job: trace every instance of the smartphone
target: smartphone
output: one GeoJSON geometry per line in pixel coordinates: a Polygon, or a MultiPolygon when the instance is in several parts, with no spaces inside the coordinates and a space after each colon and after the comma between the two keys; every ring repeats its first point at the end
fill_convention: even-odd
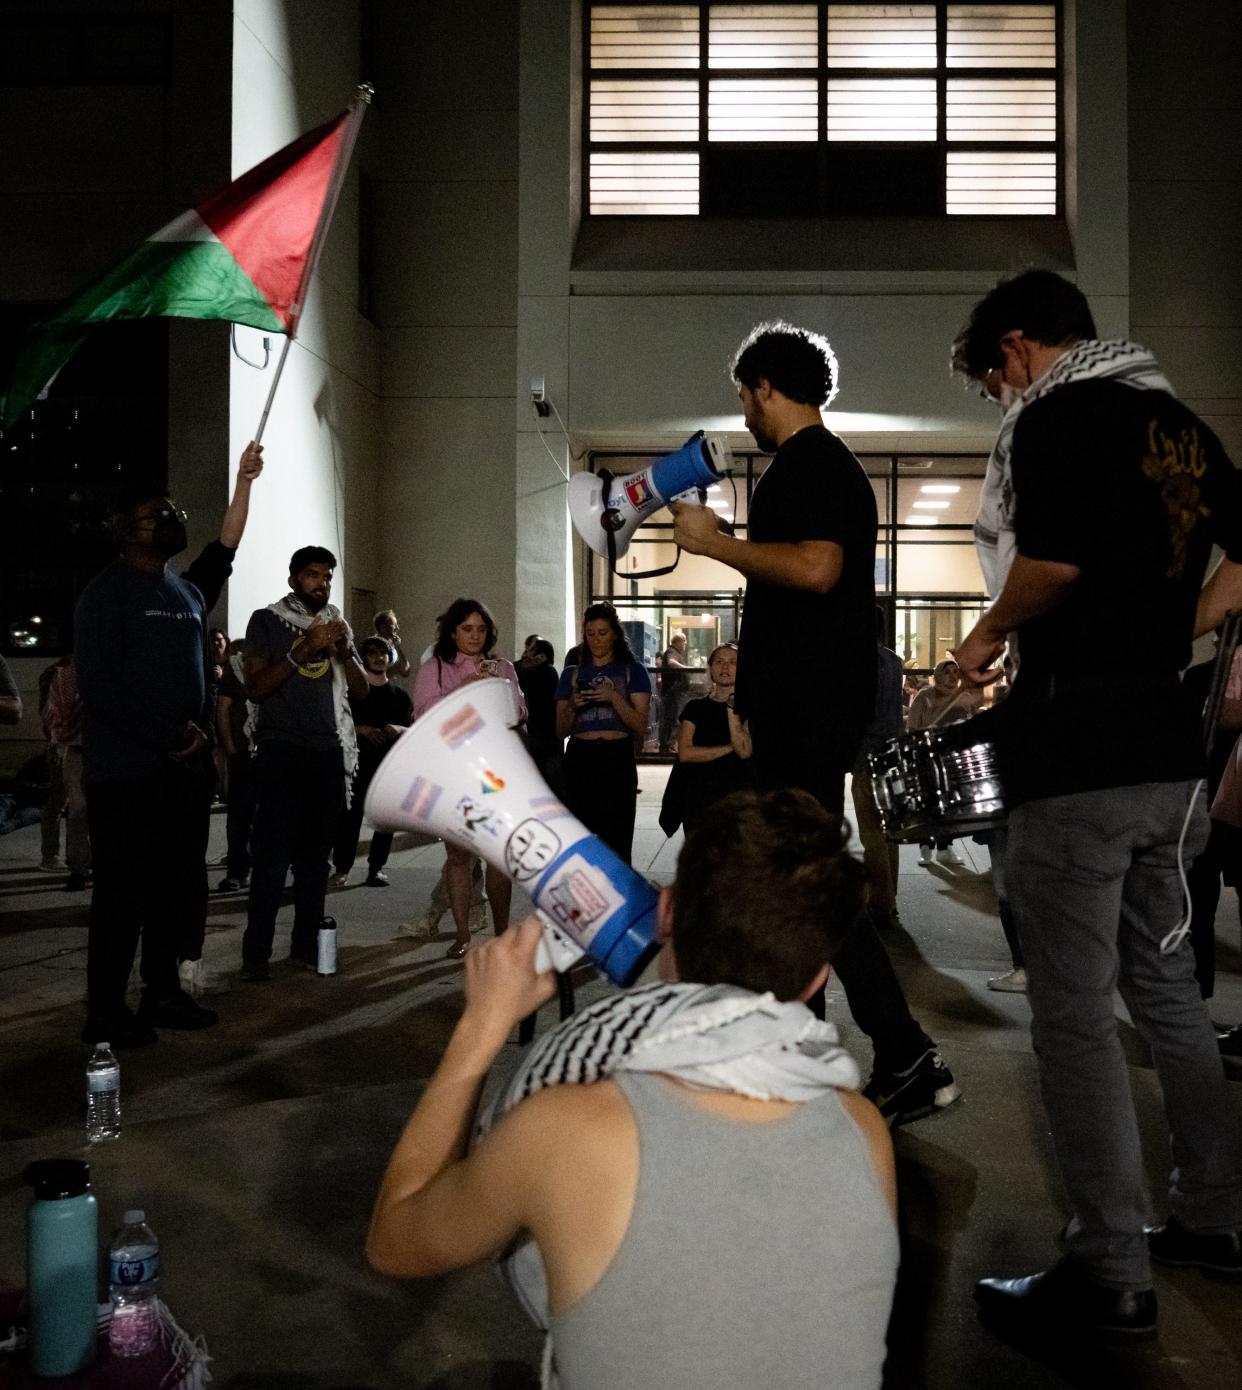
{"type": "Polygon", "coordinates": [[[480,675],[489,676],[494,676],[498,674],[500,668],[498,660],[493,658],[484,658],[479,661],[478,670],[480,675]]]}

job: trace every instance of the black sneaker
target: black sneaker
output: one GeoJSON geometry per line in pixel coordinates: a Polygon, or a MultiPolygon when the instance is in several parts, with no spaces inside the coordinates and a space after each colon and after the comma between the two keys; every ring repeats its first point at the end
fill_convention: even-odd
{"type": "Polygon", "coordinates": [[[239,977],[242,981],[256,983],[270,981],[271,976],[270,964],[264,960],[243,960],[239,977]]]}
{"type": "Polygon", "coordinates": [[[863,1091],[864,1095],[873,1102],[891,1125],[898,1125],[929,1115],[947,1107],[960,1097],[960,1089],[936,1049],[930,1048],[909,1067],[901,1071],[874,1072],[863,1091]]]}
{"type": "Polygon", "coordinates": [[[1242,1023],[1217,1034],[1218,1047],[1222,1057],[1228,1061],[1242,1061],[1242,1023]]]}
{"type": "Polygon", "coordinates": [[[1147,1228],[1147,1238],[1152,1259],[1165,1264],[1179,1266],[1192,1266],[1214,1275],[1242,1279],[1242,1231],[1211,1234],[1192,1231],[1179,1223],[1176,1218],[1171,1217],[1164,1225],[1147,1228]]]}
{"type": "Polygon", "coordinates": [[[85,1043],[109,1042],[115,1049],[138,1048],[155,1044],[158,1040],[158,1035],[153,1027],[137,1017],[127,1007],[118,1012],[107,1014],[89,1014],[80,1039],[85,1043]]]}
{"type": "Polygon", "coordinates": [[[365,886],[378,887],[386,887],[390,886],[389,879],[385,871],[381,869],[377,869],[369,872],[365,881],[365,886]]]}
{"type": "Polygon", "coordinates": [[[208,1028],[219,1022],[218,1012],[203,1007],[178,987],[176,991],[158,997],[145,992],[138,1011],[139,1020],[154,1027],[185,1031],[193,1031],[208,1028]]]}
{"type": "Polygon", "coordinates": [[[91,879],[89,875],[75,872],[71,872],[68,877],[64,886],[64,892],[83,892],[91,886],[91,879]]]}
{"type": "Polygon", "coordinates": [[[245,874],[235,877],[230,875],[221,880],[217,886],[216,891],[220,893],[235,893],[247,888],[249,880],[249,874],[245,874]]]}

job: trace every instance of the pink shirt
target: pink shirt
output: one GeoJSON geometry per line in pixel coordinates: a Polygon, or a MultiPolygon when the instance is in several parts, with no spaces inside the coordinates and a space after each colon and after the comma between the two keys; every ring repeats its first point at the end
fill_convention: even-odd
{"type": "MultiPolygon", "coordinates": [[[[465,683],[468,677],[476,675],[481,658],[459,653],[452,662],[441,662],[433,655],[420,666],[412,692],[413,712],[416,719],[441,700],[465,683]]],[[[493,657],[498,662],[497,677],[509,682],[514,699],[517,723],[526,722],[527,708],[520,687],[515,669],[509,661],[493,657]]]]}
{"type": "Polygon", "coordinates": [[[1225,698],[1231,700],[1242,699],[1242,646],[1238,647],[1233,659],[1226,687],[1225,698]]]}
{"type": "Polygon", "coordinates": [[[50,741],[57,746],[76,746],[82,743],[82,702],[79,694],[74,663],[70,661],[66,665],[57,667],[51,682],[44,711],[44,722],[50,741]]]}

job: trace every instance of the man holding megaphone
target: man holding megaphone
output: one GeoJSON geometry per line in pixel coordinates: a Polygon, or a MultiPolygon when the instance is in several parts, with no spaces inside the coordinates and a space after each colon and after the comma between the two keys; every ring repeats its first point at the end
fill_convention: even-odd
{"type": "MultiPolygon", "coordinates": [[[[721,561],[742,573],[748,581],[739,644],[736,708],[750,727],[760,785],[805,788],[832,814],[843,814],[845,782],[873,713],[876,679],[874,564],[878,516],[871,483],[846,445],[825,427],[821,411],[836,394],[837,361],[827,341],[813,332],[781,322],[759,324],[738,349],[731,367],[748,428],[760,449],[775,454],[753,491],[746,540],[723,532],[712,509],[674,505],[674,538],[683,550],[721,561]],[[791,672],[789,653],[799,652],[798,669],[791,672]]],[[[914,1020],[875,927],[864,914],[841,948],[835,964],[856,1022],[872,1038],[876,1063],[866,1092],[893,1123],[930,1113],[955,1101],[960,1092],[932,1041],[914,1020]]]]}
{"type": "Polygon", "coordinates": [[[872,1390],[879,1385],[898,1257],[892,1144],[877,1111],[856,1093],[858,1071],[829,1024],[815,1021],[801,1001],[822,988],[834,950],[862,905],[865,871],[846,851],[843,827],[804,792],[738,795],[714,806],[682,851],[675,885],[660,894],[661,982],[598,1001],[542,1037],[503,1095],[502,1114],[468,1156],[466,1151],[484,1078],[517,1021],[552,995],[551,978],[534,970],[541,931],[533,921],[469,954],[463,1015],[390,1160],[372,1217],[366,1248],[372,1266],[398,1279],[441,1275],[505,1251],[504,1272],[535,1322],[549,1329],[557,1382],[566,1390],[587,1386],[800,1389],[828,1378],[843,1390],[872,1390]],[[518,1270],[514,1247],[536,1257],[518,1270]]]}

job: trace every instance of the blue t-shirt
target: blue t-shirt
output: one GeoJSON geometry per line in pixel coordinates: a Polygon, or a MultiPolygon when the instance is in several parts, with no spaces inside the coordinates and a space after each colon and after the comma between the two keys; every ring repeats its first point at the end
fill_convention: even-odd
{"type": "Polygon", "coordinates": [[[165,764],[168,754],[184,744],[183,725],[190,720],[208,733],[211,727],[205,706],[205,615],[215,604],[231,568],[234,551],[212,541],[182,576],[168,570],[156,578],[118,560],[89,583],[79,598],[75,616],[75,658],[84,714],[84,771],[87,782],[141,776],[165,764]]]}
{"type": "MultiPolygon", "coordinates": [[[[573,686],[599,688],[611,685],[627,696],[652,693],[650,679],[645,668],[633,661],[603,665],[567,666],[561,675],[557,686],[556,700],[571,700],[573,686]]],[[[584,706],[577,713],[571,736],[593,733],[614,732],[631,735],[632,731],[625,726],[609,703],[584,706]]]]}

